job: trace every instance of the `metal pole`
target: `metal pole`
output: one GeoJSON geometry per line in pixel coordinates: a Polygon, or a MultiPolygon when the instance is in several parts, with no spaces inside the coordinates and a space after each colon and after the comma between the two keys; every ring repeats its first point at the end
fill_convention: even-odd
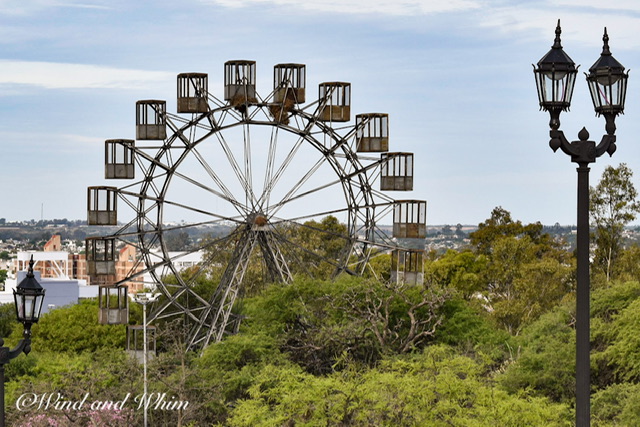
{"type": "Polygon", "coordinates": [[[134,301],[143,306],[143,359],[143,385],[144,417],[144,427],[148,427],[148,395],[147,397],[148,389],[147,369],[148,353],[147,330],[147,305],[153,303],[158,298],[160,294],[148,293],[138,293],[137,295],[129,295],[134,301]]]}
{"type": "Polygon", "coordinates": [[[0,407],[1,412],[0,413],[0,427],[4,427],[5,425],[5,394],[4,385],[5,377],[4,379],[5,373],[5,369],[4,364],[0,364],[0,397],[2,400],[0,407]]]}
{"type": "Polygon", "coordinates": [[[577,278],[576,301],[576,427],[589,427],[590,423],[590,290],[589,241],[589,174],[590,168],[585,164],[580,164],[577,169],[578,177],[577,224],[577,278]]]}
{"type": "Polygon", "coordinates": [[[144,343],[143,356],[143,371],[144,403],[144,427],[148,427],[148,405],[147,398],[148,400],[147,391],[147,352],[148,348],[147,343],[147,318],[146,313],[147,305],[146,302],[143,306],[143,339],[144,343]]]}
{"type": "Polygon", "coordinates": [[[0,398],[2,401],[0,404],[0,427],[5,427],[5,390],[4,386],[5,374],[5,364],[9,363],[10,361],[22,353],[29,354],[31,341],[30,337],[31,333],[30,329],[31,325],[26,323],[23,333],[23,338],[13,350],[4,346],[4,339],[0,337],[0,398]]]}

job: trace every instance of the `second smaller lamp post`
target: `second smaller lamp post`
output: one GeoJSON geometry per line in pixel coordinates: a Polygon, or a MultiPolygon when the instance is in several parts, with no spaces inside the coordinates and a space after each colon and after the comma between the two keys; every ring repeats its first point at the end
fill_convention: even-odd
{"type": "MultiPolygon", "coordinates": [[[[148,389],[147,372],[148,352],[147,329],[147,306],[157,300],[160,294],[147,292],[141,292],[132,297],[134,301],[143,307],[143,359],[143,385],[144,389],[143,392],[144,400],[148,399],[148,389]]],[[[148,404],[144,403],[144,427],[148,427],[148,404]]]]}

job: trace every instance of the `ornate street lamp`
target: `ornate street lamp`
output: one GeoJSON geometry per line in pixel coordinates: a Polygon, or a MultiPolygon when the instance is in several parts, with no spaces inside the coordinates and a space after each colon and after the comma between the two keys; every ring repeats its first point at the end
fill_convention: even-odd
{"type": "Polygon", "coordinates": [[[577,141],[569,142],[560,129],[560,112],[569,110],[577,67],[563,50],[560,41],[561,28],[558,20],[555,40],[551,50],[538,62],[538,67],[534,68],[540,108],[550,113],[550,146],[555,152],[558,148],[571,157],[571,161],[578,164],[577,213],[577,275],[576,304],[576,425],[581,427],[590,425],[590,312],[589,242],[589,165],[605,153],[612,155],[616,151],[615,118],[624,111],[628,74],[624,72],[625,68],[612,56],[609,49],[607,32],[605,27],[603,39],[604,44],[602,54],[586,75],[596,115],[604,115],[606,123],[606,133],[598,144],[589,140],[589,134],[584,127],[579,133],[577,141]]]}
{"type": "Polygon", "coordinates": [[[549,111],[551,116],[550,127],[553,129],[558,129],[560,124],[559,117],[561,112],[569,110],[578,68],[568,55],[563,51],[560,38],[561,32],[559,20],[554,43],[551,49],[538,63],[538,67],[534,69],[540,107],[546,111],[549,111]]]}
{"type": "Polygon", "coordinates": [[[26,277],[20,282],[14,291],[14,296],[17,320],[24,325],[23,338],[13,350],[8,347],[4,347],[4,340],[0,337],[0,397],[1,401],[0,406],[0,427],[4,427],[5,423],[4,390],[4,365],[22,353],[28,354],[31,349],[31,325],[39,321],[45,291],[36,279],[33,273],[33,256],[31,256],[29,267],[26,277]]]}
{"type": "Polygon", "coordinates": [[[41,312],[42,304],[44,299],[45,291],[35,278],[33,271],[33,264],[34,266],[33,256],[31,256],[28,272],[26,276],[14,290],[14,298],[16,309],[16,315],[19,322],[23,323],[25,331],[24,333],[25,337],[30,334],[31,325],[38,322],[41,312]]]}

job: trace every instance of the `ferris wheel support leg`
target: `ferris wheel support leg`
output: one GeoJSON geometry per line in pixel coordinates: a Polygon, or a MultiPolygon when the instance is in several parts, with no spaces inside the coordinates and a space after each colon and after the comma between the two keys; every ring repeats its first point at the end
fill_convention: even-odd
{"type": "Polygon", "coordinates": [[[240,235],[232,257],[222,277],[219,285],[210,301],[208,308],[203,313],[198,324],[194,329],[190,337],[189,350],[197,346],[203,349],[209,344],[212,339],[217,343],[221,340],[228,325],[230,314],[238,294],[240,286],[247,269],[251,253],[256,243],[255,234],[247,230],[240,235]],[[202,333],[204,327],[206,332],[202,333]]]}
{"type": "Polygon", "coordinates": [[[263,254],[270,280],[275,282],[290,283],[292,280],[292,276],[285,259],[281,251],[279,246],[274,238],[273,233],[269,231],[257,231],[257,239],[263,254]]]}

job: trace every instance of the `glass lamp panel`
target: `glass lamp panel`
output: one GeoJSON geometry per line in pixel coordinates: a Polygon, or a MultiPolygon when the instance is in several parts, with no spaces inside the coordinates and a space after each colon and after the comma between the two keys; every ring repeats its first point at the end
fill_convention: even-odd
{"type": "Polygon", "coordinates": [[[24,295],[23,298],[23,316],[24,314],[23,320],[28,321],[32,321],[34,317],[33,314],[35,307],[35,296],[31,295],[24,295]]]}
{"type": "Polygon", "coordinates": [[[597,114],[606,113],[621,113],[624,109],[626,90],[627,76],[623,74],[613,73],[603,73],[600,75],[590,75],[588,81],[593,104],[597,114]]]}
{"type": "Polygon", "coordinates": [[[570,105],[575,82],[576,72],[572,71],[571,72],[555,70],[556,69],[548,70],[538,69],[536,72],[536,80],[540,105],[543,109],[547,110],[553,108],[560,108],[564,110],[568,109],[570,105]]]}
{"type": "Polygon", "coordinates": [[[22,321],[24,319],[25,315],[25,307],[22,295],[20,295],[14,292],[14,296],[16,307],[16,313],[18,321],[22,321]]]}
{"type": "Polygon", "coordinates": [[[35,296],[34,304],[33,321],[36,322],[39,320],[43,302],[44,300],[44,296],[35,296]]]}

